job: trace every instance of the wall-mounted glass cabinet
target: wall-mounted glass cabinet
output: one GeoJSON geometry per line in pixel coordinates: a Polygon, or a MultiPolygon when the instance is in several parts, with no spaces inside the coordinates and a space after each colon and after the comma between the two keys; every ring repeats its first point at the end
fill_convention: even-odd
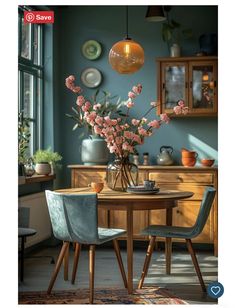
{"type": "Polygon", "coordinates": [[[177,104],[179,100],[183,100],[189,108],[189,112],[187,116],[217,116],[217,57],[186,57],[182,58],[157,58],[158,70],[158,114],[164,113],[173,114],[173,109],[177,104]]]}

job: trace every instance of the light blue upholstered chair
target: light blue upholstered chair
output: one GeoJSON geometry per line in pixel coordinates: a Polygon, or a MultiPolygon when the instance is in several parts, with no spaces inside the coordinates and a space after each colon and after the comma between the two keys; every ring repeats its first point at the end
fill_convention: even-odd
{"type": "Polygon", "coordinates": [[[193,248],[191,239],[197,237],[202,231],[204,227],[210,212],[214,199],[216,191],[213,187],[206,187],[201,204],[198,216],[194,225],[195,226],[189,227],[165,226],[161,225],[151,225],[146,228],[142,230],[141,234],[151,236],[145,260],[141,277],[139,283],[138,288],[141,289],[143,285],[146,274],[147,274],[149,265],[153,251],[155,243],[156,237],[175,238],[182,238],[186,240],[187,247],[192,259],[200,284],[204,293],[206,289],[201,273],[197,259],[193,248]]]}
{"type": "Polygon", "coordinates": [[[58,239],[63,241],[63,245],[56,264],[47,292],[50,294],[59,271],[64,257],[70,243],[76,243],[72,279],[72,283],[74,283],[81,246],[81,244],[85,244],[89,245],[89,279],[90,293],[89,300],[90,304],[93,303],[94,284],[95,246],[113,240],[115,252],[125,287],[127,287],[127,282],[123,264],[117,239],[127,231],[121,229],[98,228],[97,201],[97,196],[95,193],[85,194],[63,194],[46,190],[46,197],[54,236],[58,239]]]}

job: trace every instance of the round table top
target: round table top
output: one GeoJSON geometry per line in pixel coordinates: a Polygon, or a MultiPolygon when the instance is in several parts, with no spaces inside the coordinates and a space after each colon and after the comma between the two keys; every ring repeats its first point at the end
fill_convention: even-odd
{"type": "MultiPolygon", "coordinates": [[[[112,190],[108,188],[104,188],[101,192],[97,194],[98,200],[101,201],[109,201],[113,200],[115,201],[119,200],[134,201],[149,201],[153,200],[158,201],[158,200],[162,201],[167,200],[178,200],[192,197],[194,193],[189,191],[169,190],[164,190],[160,189],[159,193],[153,194],[137,194],[112,190]]],[[[70,194],[94,193],[90,187],[85,187],[83,188],[70,188],[57,190],[55,191],[59,193],[70,194]]]]}

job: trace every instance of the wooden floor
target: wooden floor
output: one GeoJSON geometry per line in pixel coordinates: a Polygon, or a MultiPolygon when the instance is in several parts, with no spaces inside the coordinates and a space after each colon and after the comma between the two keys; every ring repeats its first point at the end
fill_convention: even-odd
{"type": "MultiPolygon", "coordinates": [[[[174,250],[172,257],[172,275],[165,275],[165,259],[163,250],[158,251],[154,251],[148,274],[144,282],[144,286],[159,286],[168,288],[173,293],[190,304],[215,304],[216,300],[210,298],[202,292],[189,255],[186,251],[174,250]]],[[[123,288],[123,284],[116,260],[114,252],[112,248],[104,248],[100,247],[96,250],[95,279],[95,287],[118,287],[123,288]]],[[[50,277],[54,267],[50,262],[48,258],[25,258],[25,275],[24,282],[19,284],[19,291],[42,291],[47,289],[50,277]]],[[[60,272],[53,290],[74,289],[88,287],[88,251],[84,246],[80,258],[75,285],[71,285],[70,281],[64,281],[62,269],[60,272]]],[[[209,251],[196,252],[206,286],[209,282],[217,281],[217,258],[213,256],[213,252],[209,251]]],[[[136,248],[134,252],[134,286],[137,287],[143,265],[145,254],[145,248],[136,248]]],[[[60,249],[60,245],[56,247],[46,248],[38,250],[30,255],[39,256],[52,255],[56,259],[60,249]]],[[[73,261],[73,251],[71,248],[70,253],[70,269],[69,273],[71,278],[71,273],[73,261]]],[[[126,267],[126,249],[121,250],[124,263],[126,267]]]]}

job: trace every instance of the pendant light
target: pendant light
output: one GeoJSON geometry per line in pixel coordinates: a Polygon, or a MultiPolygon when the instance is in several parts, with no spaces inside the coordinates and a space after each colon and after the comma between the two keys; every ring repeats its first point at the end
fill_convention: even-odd
{"type": "Polygon", "coordinates": [[[119,73],[122,74],[130,74],[134,73],[140,69],[143,66],[144,62],[144,51],[142,47],[136,42],[131,39],[128,35],[128,5],[126,8],[126,38],[114,44],[111,49],[109,53],[109,62],[113,69],[119,73]]]}
{"type": "Polygon", "coordinates": [[[147,12],[145,18],[147,21],[154,22],[158,22],[166,20],[166,15],[165,17],[164,11],[162,6],[148,6],[147,12]]]}

